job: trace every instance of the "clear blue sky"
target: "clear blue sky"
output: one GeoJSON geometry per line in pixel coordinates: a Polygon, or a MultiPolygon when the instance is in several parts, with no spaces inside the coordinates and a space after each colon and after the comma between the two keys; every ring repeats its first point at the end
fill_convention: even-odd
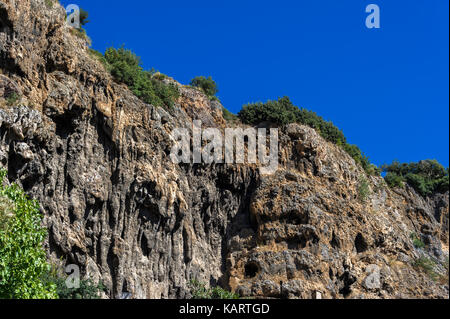
{"type": "Polygon", "coordinates": [[[429,158],[438,160],[447,167],[449,162],[449,0],[354,0],[348,1],[322,0],[266,1],[262,0],[166,1],[70,0],[61,2],[65,5],[75,2],[89,12],[91,22],[85,27],[93,42],[93,48],[103,52],[107,47],[124,45],[141,56],[144,68],[154,68],[186,84],[197,75],[213,76],[219,86],[219,96],[226,108],[237,113],[243,104],[289,96],[296,105],[313,110],[342,129],[350,142],[356,144],[378,165],[397,159],[406,162],[429,158]],[[381,30],[365,28],[366,6],[372,3],[378,4],[381,9],[381,30]]]}

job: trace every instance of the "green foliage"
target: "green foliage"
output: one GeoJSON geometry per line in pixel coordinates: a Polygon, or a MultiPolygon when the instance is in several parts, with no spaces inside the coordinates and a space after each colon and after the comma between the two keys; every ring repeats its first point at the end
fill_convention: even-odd
{"type": "Polygon", "coordinates": [[[413,245],[417,248],[424,248],[426,246],[424,242],[416,235],[418,234],[412,233],[410,236],[411,240],[413,241],[413,245]]]}
{"type": "Polygon", "coordinates": [[[8,106],[15,106],[18,102],[20,100],[20,96],[19,94],[15,92],[11,92],[7,97],[6,95],[6,102],[8,106]]]}
{"type": "Polygon", "coordinates": [[[232,113],[224,107],[222,107],[222,111],[223,117],[227,122],[233,123],[238,121],[238,117],[234,114],[232,113]]]}
{"type": "Polygon", "coordinates": [[[357,163],[361,165],[368,174],[378,175],[381,173],[376,166],[370,163],[369,159],[361,151],[358,146],[348,144],[342,131],[336,127],[333,123],[325,120],[314,112],[305,109],[299,108],[292,104],[288,97],[284,97],[274,101],[269,100],[267,103],[253,103],[244,106],[238,114],[239,119],[245,124],[254,125],[267,121],[282,126],[295,122],[312,127],[326,140],[342,147],[357,163]]]}
{"type": "Polygon", "coordinates": [[[435,270],[436,264],[436,262],[430,259],[425,257],[423,257],[416,259],[413,263],[413,267],[416,269],[421,271],[427,274],[433,281],[437,281],[438,280],[440,276],[439,275],[435,270]]]}
{"type": "Polygon", "coordinates": [[[370,195],[370,188],[369,183],[366,177],[365,176],[361,176],[359,180],[358,187],[357,192],[358,190],[358,197],[360,201],[365,202],[366,202],[368,198],[370,195]]]}
{"type": "Polygon", "coordinates": [[[192,294],[194,299],[240,299],[239,295],[229,292],[219,287],[211,288],[210,289],[206,288],[206,285],[201,283],[196,280],[192,280],[189,285],[192,294]]]}
{"type": "Polygon", "coordinates": [[[163,106],[172,107],[175,101],[179,96],[179,92],[176,86],[171,84],[167,84],[158,79],[160,77],[153,77],[153,71],[143,71],[140,59],[131,51],[122,47],[118,49],[112,48],[107,49],[104,55],[107,67],[116,81],[126,84],[134,94],[146,103],[158,106],[163,106]]]}
{"type": "Polygon", "coordinates": [[[109,73],[111,70],[110,66],[103,54],[100,52],[91,48],[89,50],[89,54],[94,58],[98,60],[105,68],[109,73]]]}
{"type": "Polygon", "coordinates": [[[445,169],[442,165],[435,160],[425,160],[417,163],[400,163],[396,161],[389,165],[383,165],[382,170],[387,173],[385,177],[387,184],[391,187],[401,187],[405,182],[413,188],[420,194],[425,197],[437,192],[446,192],[449,188],[449,168],[445,169]]]}
{"type": "Polygon", "coordinates": [[[43,278],[44,281],[55,285],[57,294],[59,299],[101,299],[101,292],[106,290],[106,288],[101,282],[97,284],[89,279],[80,279],[80,284],[79,288],[69,288],[67,287],[65,275],[61,274],[61,271],[58,271],[56,267],[52,267],[52,268],[43,278]]]}
{"type": "Polygon", "coordinates": [[[394,173],[388,172],[385,177],[385,180],[389,187],[394,188],[398,188],[403,187],[404,184],[403,183],[404,181],[402,177],[394,173]]]}
{"type": "Polygon", "coordinates": [[[211,75],[207,78],[203,76],[193,78],[190,83],[193,87],[197,87],[203,90],[203,92],[207,95],[211,97],[216,95],[218,92],[217,83],[212,79],[211,75]]]}
{"type": "Polygon", "coordinates": [[[49,9],[52,9],[53,8],[54,2],[56,0],[45,0],[46,7],[49,9]]]}
{"type": "Polygon", "coordinates": [[[168,79],[170,78],[166,75],[162,73],[158,72],[153,72],[155,73],[151,72],[153,73],[153,78],[157,80],[162,81],[168,79]]]}
{"type": "Polygon", "coordinates": [[[448,286],[449,280],[449,259],[447,256],[446,260],[443,265],[446,271],[445,275],[441,276],[441,283],[443,284],[447,284],[448,286]]]}
{"type": "Polygon", "coordinates": [[[81,26],[83,26],[90,22],[88,19],[89,13],[83,9],[81,7],[80,9],[80,13],[79,18],[80,16],[80,22],[81,26]]]}
{"type": "Polygon", "coordinates": [[[71,34],[72,34],[77,37],[83,40],[85,40],[87,45],[90,46],[91,44],[91,40],[88,36],[86,32],[83,28],[78,29],[74,28],[70,29],[71,34]]]}
{"type": "Polygon", "coordinates": [[[4,179],[7,174],[2,168],[0,171],[0,207],[1,211],[0,216],[0,299],[50,299],[57,298],[56,289],[54,284],[42,280],[44,274],[48,272],[50,267],[46,260],[46,254],[43,248],[43,243],[47,235],[46,231],[41,225],[41,216],[38,203],[36,201],[28,199],[22,190],[15,184],[4,186],[4,179]]]}

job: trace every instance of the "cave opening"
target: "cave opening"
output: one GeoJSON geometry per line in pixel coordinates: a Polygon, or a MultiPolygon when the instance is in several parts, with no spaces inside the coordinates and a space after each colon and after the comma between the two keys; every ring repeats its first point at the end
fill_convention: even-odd
{"type": "Polygon", "coordinates": [[[255,278],[259,271],[259,267],[256,263],[252,262],[245,264],[245,277],[248,278],[255,278]]]}
{"type": "Polygon", "coordinates": [[[357,253],[361,253],[367,250],[368,246],[362,234],[360,233],[359,232],[355,239],[355,246],[357,253]]]}

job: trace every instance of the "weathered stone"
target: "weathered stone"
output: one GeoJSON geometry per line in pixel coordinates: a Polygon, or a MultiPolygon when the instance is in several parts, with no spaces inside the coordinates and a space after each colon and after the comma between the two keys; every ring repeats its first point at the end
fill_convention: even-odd
{"type": "MultiPolygon", "coordinates": [[[[62,260],[80,265],[83,274],[104,283],[108,290],[104,297],[161,298],[184,298],[190,296],[189,283],[191,279],[222,285],[245,296],[283,298],[328,298],[448,298],[448,283],[435,282],[413,262],[419,258],[437,258],[436,272],[445,277],[444,263],[449,251],[440,242],[448,243],[449,192],[424,198],[408,187],[402,190],[383,189],[372,193],[368,202],[359,202],[357,189],[360,176],[366,174],[344,150],[326,141],[312,128],[293,123],[280,132],[280,170],[275,174],[261,177],[256,165],[174,165],[169,156],[173,143],[171,132],[176,127],[191,127],[192,120],[199,119],[208,127],[226,128],[221,107],[199,91],[170,80],[180,88],[180,97],[170,111],[143,103],[125,87],[116,83],[99,62],[89,54],[85,41],[74,36],[65,24],[65,12],[59,4],[47,9],[44,0],[3,0],[0,4],[0,67],[4,74],[0,79],[0,93],[14,84],[23,96],[21,104],[0,109],[0,163],[9,170],[9,180],[20,184],[28,194],[39,201],[49,233],[46,248],[53,263],[62,260]],[[418,234],[428,245],[419,251],[415,249],[411,237],[412,233],[418,234]],[[365,272],[375,263],[379,271],[365,272]],[[380,272],[380,281],[371,275],[380,272]]],[[[385,187],[381,177],[370,177],[370,189],[385,187]]]]}

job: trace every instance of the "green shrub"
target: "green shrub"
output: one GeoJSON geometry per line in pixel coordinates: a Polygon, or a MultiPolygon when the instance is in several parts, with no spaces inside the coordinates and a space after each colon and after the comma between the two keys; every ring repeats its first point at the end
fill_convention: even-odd
{"type": "Polygon", "coordinates": [[[399,188],[403,187],[404,183],[404,181],[402,177],[394,173],[389,172],[389,173],[386,174],[385,179],[385,180],[389,187],[394,188],[399,188]]]}
{"type": "Polygon", "coordinates": [[[90,46],[92,41],[91,40],[88,36],[86,32],[87,31],[82,28],[79,29],[73,28],[71,30],[70,28],[70,33],[75,36],[81,39],[86,41],[86,44],[90,46]]]}
{"type": "Polygon", "coordinates": [[[189,285],[193,299],[240,299],[239,295],[229,292],[219,287],[211,288],[206,288],[206,285],[201,283],[196,280],[192,280],[189,285]]]}
{"type": "Polygon", "coordinates": [[[365,176],[361,176],[359,180],[358,187],[357,192],[358,190],[358,197],[360,201],[365,202],[366,202],[368,198],[370,195],[370,188],[369,183],[365,176]]]}
{"type": "Polygon", "coordinates": [[[364,170],[366,170],[366,172],[373,171],[369,158],[363,154],[359,147],[355,145],[347,144],[349,143],[344,143],[343,145],[343,149],[354,159],[356,163],[361,165],[364,170]]]}
{"type": "Polygon", "coordinates": [[[84,280],[80,280],[80,288],[67,288],[67,286],[64,279],[58,278],[56,281],[57,289],[57,293],[60,299],[100,299],[101,297],[100,293],[105,290],[105,286],[101,283],[95,284],[91,279],[84,280]]]}
{"type": "Polygon", "coordinates": [[[43,278],[44,282],[48,282],[49,283],[55,285],[57,294],[59,299],[101,299],[101,292],[105,291],[106,287],[100,282],[97,284],[89,279],[80,279],[80,283],[79,288],[68,288],[66,282],[67,276],[61,273],[64,273],[56,268],[56,267],[52,267],[50,271],[45,274],[43,278]]]}
{"type": "Polygon", "coordinates": [[[388,185],[392,187],[401,187],[405,183],[406,183],[416,190],[419,194],[425,197],[440,191],[442,193],[448,191],[449,187],[449,168],[445,169],[442,165],[435,160],[425,160],[417,163],[400,163],[396,161],[389,165],[383,165],[382,170],[387,173],[385,179],[388,185]]]}
{"type": "Polygon", "coordinates": [[[312,127],[326,140],[342,147],[356,162],[362,166],[365,171],[369,174],[379,175],[380,171],[375,165],[371,164],[367,156],[362,153],[358,146],[348,144],[342,131],[336,127],[333,123],[325,120],[314,112],[304,109],[300,109],[293,104],[287,96],[274,101],[269,100],[267,103],[254,103],[243,106],[242,110],[238,114],[239,119],[245,124],[254,125],[267,121],[282,126],[295,122],[312,127]]]}
{"type": "Polygon", "coordinates": [[[54,4],[54,1],[56,0],[45,0],[45,4],[48,9],[52,9],[54,4]]]}
{"type": "Polygon", "coordinates": [[[238,117],[234,114],[232,113],[224,107],[222,107],[222,111],[223,117],[226,121],[231,123],[236,122],[238,121],[238,117]]]}
{"type": "Polygon", "coordinates": [[[20,96],[19,94],[15,92],[10,92],[6,97],[6,102],[8,106],[15,106],[18,102],[20,100],[20,96]]]}
{"type": "Polygon", "coordinates": [[[190,85],[202,89],[205,94],[211,97],[216,95],[218,92],[217,83],[212,79],[211,75],[207,78],[203,76],[199,76],[191,80],[190,85]]]}
{"type": "Polygon", "coordinates": [[[163,106],[172,107],[175,101],[179,96],[178,88],[172,84],[165,84],[157,77],[153,77],[153,71],[144,71],[141,65],[140,57],[138,57],[131,51],[122,47],[118,49],[112,48],[107,49],[104,55],[106,61],[109,69],[116,81],[126,84],[134,94],[146,103],[158,106],[163,106]]]}
{"type": "Polygon", "coordinates": [[[80,16],[80,22],[81,26],[84,26],[91,21],[88,20],[89,13],[83,9],[81,7],[80,9],[80,13],[79,18],[80,16]]]}
{"type": "Polygon", "coordinates": [[[42,217],[39,210],[39,206],[37,202],[29,199],[17,185],[5,186],[3,185],[7,172],[1,169],[0,172],[0,211],[0,299],[50,299],[57,298],[56,287],[53,283],[46,282],[42,278],[49,271],[50,267],[46,260],[46,254],[43,248],[43,243],[47,235],[46,229],[41,226],[41,221],[42,217]]]}
{"type": "Polygon", "coordinates": [[[430,259],[425,257],[423,257],[416,259],[413,263],[413,267],[417,270],[419,270],[423,272],[429,276],[433,281],[437,281],[438,280],[440,276],[439,275],[435,270],[436,264],[437,263],[430,259]]]}
{"type": "Polygon", "coordinates": [[[413,232],[410,236],[411,240],[413,241],[413,245],[417,248],[424,248],[426,246],[420,238],[414,233],[413,232]]]}
{"type": "Polygon", "coordinates": [[[265,103],[256,103],[245,105],[238,114],[238,116],[243,123],[251,125],[256,125],[260,123],[268,121],[275,124],[283,126],[297,121],[298,109],[290,101],[288,97],[284,97],[276,101],[269,101],[265,103]]]}
{"type": "Polygon", "coordinates": [[[100,52],[91,48],[89,50],[90,55],[94,58],[98,60],[105,68],[109,73],[111,71],[111,67],[107,61],[104,55],[100,52]]]}
{"type": "Polygon", "coordinates": [[[154,72],[151,72],[154,79],[161,81],[168,79],[169,79],[169,76],[166,75],[162,73],[153,71],[154,72]]]}

